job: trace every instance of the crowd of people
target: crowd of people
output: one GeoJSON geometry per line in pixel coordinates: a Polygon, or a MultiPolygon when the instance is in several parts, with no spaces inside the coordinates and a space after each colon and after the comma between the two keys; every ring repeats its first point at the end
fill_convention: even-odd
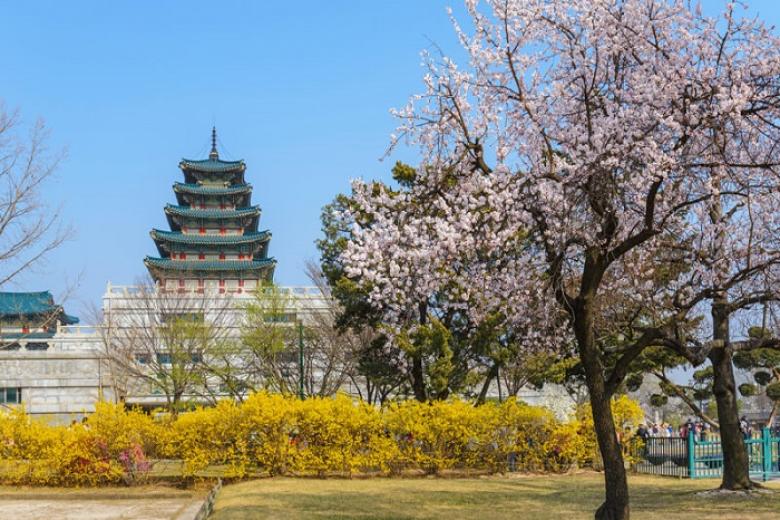
{"type": "MultiPolygon", "coordinates": [[[[631,430],[627,428],[624,434],[626,438],[638,437],[644,440],[651,438],[687,438],[690,431],[693,432],[697,441],[717,440],[711,438],[712,434],[717,432],[717,428],[712,427],[709,423],[702,421],[695,421],[691,417],[688,420],[677,428],[667,423],[640,424],[632,436],[631,430]]],[[[745,416],[741,416],[739,423],[739,427],[743,437],[746,440],[753,439],[761,430],[761,426],[756,426],[745,416]]],[[[780,421],[777,421],[770,429],[770,434],[775,437],[780,437],[780,421]]]]}
{"type": "Polygon", "coordinates": [[[678,437],[687,438],[690,432],[694,433],[696,439],[700,441],[706,441],[712,432],[712,427],[708,423],[701,421],[695,421],[689,418],[688,421],[675,429],[671,424],[665,423],[654,423],[651,425],[640,424],[636,431],[636,435],[644,440],[654,437],[660,437],[665,438],[678,437]]]}

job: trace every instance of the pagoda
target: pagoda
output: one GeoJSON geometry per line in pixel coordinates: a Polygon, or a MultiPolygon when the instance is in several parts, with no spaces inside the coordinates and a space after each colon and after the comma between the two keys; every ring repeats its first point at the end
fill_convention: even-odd
{"type": "Polygon", "coordinates": [[[244,160],[226,161],[218,158],[216,128],[212,128],[212,148],[207,159],[199,160],[184,159],[178,164],[183,173],[184,181],[172,185],[178,204],[167,204],[164,209],[170,227],[169,231],[154,229],[150,233],[161,257],[146,257],[144,262],[152,277],[162,288],[184,292],[218,291],[222,293],[241,293],[252,289],[260,283],[272,281],[276,260],[267,256],[271,232],[258,230],[260,207],[251,204],[252,186],[245,182],[244,174],[246,169],[244,160]]]}

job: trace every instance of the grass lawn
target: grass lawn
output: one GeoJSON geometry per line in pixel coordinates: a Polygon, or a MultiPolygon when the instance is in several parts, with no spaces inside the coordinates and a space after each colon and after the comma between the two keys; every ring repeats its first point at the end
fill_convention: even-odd
{"type": "MultiPolygon", "coordinates": [[[[577,475],[498,477],[463,479],[408,479],[328,480],[280,478],[256,480],[225,486],[217,497],[215,512],[209,520],[234,520],[271,518],[406,519],[441,518],[448,520],[484,518],[488,519],[591,519],[603,496],[603,475],[594,473],[582,473],[577,475]]],[[[711,480],[695,481],[646,476],[631,476],[632,519],[669,520],[679,518],[711,518],[719,520],[734,520],[748,518],[752,520],[780,518],[780,482],[767,484],[775,493],[748,498],[715,498],[696,496],[694,492],[717,487],[718,481],[711,480]]]]}

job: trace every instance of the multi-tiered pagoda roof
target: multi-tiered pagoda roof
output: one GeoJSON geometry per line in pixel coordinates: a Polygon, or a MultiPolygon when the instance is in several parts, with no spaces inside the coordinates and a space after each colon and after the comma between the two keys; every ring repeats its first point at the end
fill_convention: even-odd
{"type": "Polygon", "coordinates": [[[171,231],[153,229],[150,233],[161,257],[146,257],[145,264],[156,281],[164,285],[171,284],[183,288],[187,281],[196,281],[196,287],[202,289],[206,280],[218,282],[221,292],[227,287],[245,287],[244,281],[272,281],[276,261],[267,256],[271,235],[270,231],[258,231],[260,207],[251,205],[252,186],[244,181],[245,162],[220,160],[216,145],[216,131],[212,130],[212,148],[208,159],[200,160],[183,159],[179,164],[185,180],[172,185],[178,204],[167,204],[164,209],[171,231]]]}

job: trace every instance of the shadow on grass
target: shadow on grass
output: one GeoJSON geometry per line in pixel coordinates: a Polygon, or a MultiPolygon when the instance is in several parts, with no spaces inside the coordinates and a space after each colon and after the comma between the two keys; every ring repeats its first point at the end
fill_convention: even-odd
{"type": "MultiPolygon", "coordinates": [[[[245,482],[225,487],[219,495],[213,520],[237,520],[271,518],[407,519],[438,518],[453,520],[477,518],[504,519],[592,518],[603,497],[603,476],[599,474],[473,479],[381,479],[357,481],[344,480],[270,479],[245,482]]],[[[716,481],[707,482],[645,477],[633,477],[631,483],[633,518],[659,520],[669,520],[700,512],[710,518],[717,514],[718,520],[745,518],[748,510],[750,519],[780,518],[780,494],[731,500],[714,500],[696,496],[694,492],[715,487],[716,481]]]]}

